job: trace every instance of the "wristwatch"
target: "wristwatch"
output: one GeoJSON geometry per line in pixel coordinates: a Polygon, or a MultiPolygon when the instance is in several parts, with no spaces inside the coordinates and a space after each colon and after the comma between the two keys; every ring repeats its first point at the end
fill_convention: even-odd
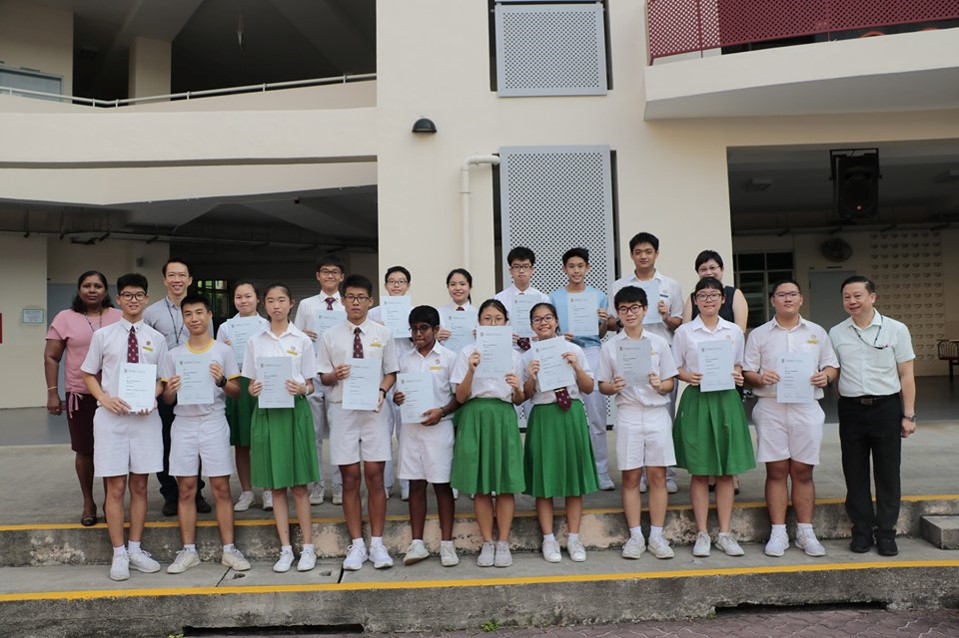
{"type": "Polygon", "coordinates": [[[916,419],[917,415],[915,413],[911,415],[903,415],[903,419],[904,418],[912,422],[912,423],[916,423],[916,419]]]}
{"type": "Polygon", "coordinates": [[[222,375],[219,381],[216,383],[217,387],[222,388],[227,384],[228,380],[225,375],[222,375]]]}

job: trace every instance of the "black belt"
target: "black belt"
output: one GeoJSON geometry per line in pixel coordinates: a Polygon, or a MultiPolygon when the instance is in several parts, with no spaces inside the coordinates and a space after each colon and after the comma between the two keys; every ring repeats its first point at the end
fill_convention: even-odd
{"type": "Polygon", "coordinates": [[[899,394],[895,394],[876,396],[871,396],[867,395],[854,397],[840,397],[840,400],[848,401],[856,404],[869,406],[874,405],[886,400],[894,398],[898,398],[899,394]]]}

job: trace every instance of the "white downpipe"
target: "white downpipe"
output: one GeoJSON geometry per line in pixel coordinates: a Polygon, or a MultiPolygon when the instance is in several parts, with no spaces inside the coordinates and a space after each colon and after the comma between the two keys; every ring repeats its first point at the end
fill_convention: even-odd
{"type": "Polygon", "coordinates": [[[463,267],[469,270],[471,266],[471,258],[469,230],[471,225],[470,200],[471,193],[470,182],[470,169],[472,165],[488,164],[492,166],[500,164],[500,159],[497,155],[487,154],[483,155],[473,155],[466,158],[461,167],[461,183],[460,187],[462,230],[462,255],[463,267]]]}

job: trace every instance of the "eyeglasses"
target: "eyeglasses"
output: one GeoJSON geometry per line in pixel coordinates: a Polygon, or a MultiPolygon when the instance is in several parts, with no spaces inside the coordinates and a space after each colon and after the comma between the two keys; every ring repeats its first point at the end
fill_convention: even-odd
{"type": "Polygon", "coordinates": [[[639,312],[644,307],[639,303],[626,306],[621,306],[617,307],[617,312],[622,315],[631,314],[635,314],[639,312]]]}
{"type": "Polygon", "coordinates": [[[432,331],[433,327],[427,324],[422,324],[418,325],[411,325],[410,327],[411,333],[427,333],[432,331]]]}
{"type": "Polygon", "coordinates": [[[342,274],[341,270],[337,268],[333,269],[324,268],[319,271],[321,275],[328,276],[338,276],[342,274]]]}
{"type": "Polygon", "coordinates": [[[531,323],[537,325],[554,321],[557,318],[553,315],[542,315],[544,316],[534,317],[531,319],[531,323]]]}
{"type": "Polygon", "coordinates": [[[408,281],[404,279],[388,279],[387,281],[386,279],[386,284],[391,286],[396,285],[405,285],[409,282],[408,281]]]}
{"type": "Polygon", "coordinates": [[[522,272],[526,272],[531,271],[533,267],[529,265],[515,265],[510,267],[510,271],[522,272]]]}
{"type": "Polygon", "coordinates": [[[351,304],[358,303],[364,303],[370,300],[371,297],[363,295],[359,296],[353,295],[347,295],[342,298],[346,301],[351,304]]]}
{"type": "Polygon", "coordinates": [[[774,297],[778,299],[795,299],[800,296],[800,292],[794,291],[789,292],[778,292],[774,294],[774,297]]]}
{"type": "Polygon", "coordinates": [[[147,296],[147,294],[143,292],[132,293],[128,292],[123,292],[118,295],[122,300],[128,301],[135,300],[140,301],[144,300],[147,296]]]}
{"type": "Polygon", "coordinates": [[[722,296],[722,294],[717,292],[718,293],[700,293],[696,294],[695,299],[702,302],[707,301],[715,301],[719,300],[722,296]]]}

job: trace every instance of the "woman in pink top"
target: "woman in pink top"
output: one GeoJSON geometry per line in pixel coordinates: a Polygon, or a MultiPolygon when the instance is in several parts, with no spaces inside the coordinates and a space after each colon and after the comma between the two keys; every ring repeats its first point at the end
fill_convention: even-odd
{"type": "Polygon", "coordinates": [[[97,521],[96,514],[97,510],[93,495],[94,462],[93,418],[98,403],[88,392],[82,378],[80,367],[86,357],[94,331],[120,320],[122,313],[113,307],[109,298],[106,277],[100,272],[91,270],[84,273],[78,278],[78,288],[71,307],[57,314],[49,328],[44,355],[44,369],[47,386],[47,410],[52,415],[62,415],[65,403],[61,400],[58,384],[59,366],[65,352],[66,358],[64,379],[67,416],[71,439],[71,446],[76,455],[75,466],[84,500],[81,521],[82,526],[93,526],[97,521]]]}

